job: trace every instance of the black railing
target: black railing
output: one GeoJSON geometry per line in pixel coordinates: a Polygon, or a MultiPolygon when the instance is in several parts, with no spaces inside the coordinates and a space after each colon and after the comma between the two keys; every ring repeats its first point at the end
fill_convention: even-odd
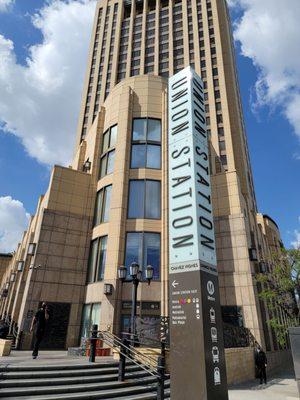
{"type": "Polygon", "coordinates": [[[126,360],[138,366],[151,375],[157,378],[157,399],[162,400],[166,397],[164,395],[165,383],[167,376],[165,370],[165,343],[161,341],[161,352],[157,359],[154,357],[144,354],[137,349],[126,337],[122,338],[122,339],[108,331],[98,331],[98,326],[93,324],[90,341],[90,362],[95,362],[96,346],[97,338],[100,338],[107,345],[120,355],[119,364],[119,370],[118,377],[119,381],[125,381],[126,360]]]}
{"type": "Polygon", "coordinates": [[[225,348],[233,348],[250,347],[254,347],[257,343],[254,337],[249,329],[244,327],[235,326],[228,324],[223,324],[223,326],[224,344],[225,348]]]}

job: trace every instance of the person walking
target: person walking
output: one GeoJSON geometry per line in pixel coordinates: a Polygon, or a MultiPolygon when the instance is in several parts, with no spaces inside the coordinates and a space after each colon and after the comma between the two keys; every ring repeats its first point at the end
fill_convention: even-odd
{"type": "Polygon", "coordinates": [[[255,359],[255,363],[258,371],[258,377],[260,380],[260,384],[267,383],[266,369],[267,365],[267,360],[266,353],[261,349],[263,348],[259,347],[258,346],[255,359]]]}
{"type": "Polygon", "coordinates": [[[45,334],[46,326],[46,324],[49,319],[49,310],[47,305],[44,301],[41,307],[36,313],[32,321],[30,332],[32,332],[35,326],[35,337],[33,351],[32,355],[33,359],[36,359],[38,355],[39,349],[40,344],[45,334]]]}

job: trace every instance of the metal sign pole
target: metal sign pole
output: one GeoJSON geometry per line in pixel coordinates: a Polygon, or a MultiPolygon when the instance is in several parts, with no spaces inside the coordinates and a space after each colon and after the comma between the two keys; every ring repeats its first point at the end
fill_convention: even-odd
{"type": "Polygon", "coordinates": [[[169,109],[169,132],[168,136],[169,166],[169,282],[170,301],[171,395],[172,400],[188,399],[193,400],[228,400],[228,394],[218,281],[209,166],[209,151],[205,117],[203,83],[199,77],[189,66],[169,79],[168,101],[169,109]]]}

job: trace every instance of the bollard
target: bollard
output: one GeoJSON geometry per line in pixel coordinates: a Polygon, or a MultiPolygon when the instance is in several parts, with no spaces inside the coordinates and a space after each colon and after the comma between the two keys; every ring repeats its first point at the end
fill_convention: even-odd
{"type": "Polygon", "coordinates": [[[165,396],[164,395],[164,391],[165,371],[165,343],[163,340],[161,343],[161,354],[158,358],[158,363],[157,368],[158,376],[157,381],[158,379],[157,386],[157,400],[164,400],[165,396]]]}
{"type": "Polygon", "coordinates": [[[128,340],[125,338],[123,338],[120,347],[120,354],[119,367],[118,380],[122,382],[125,380],[125,376],[126,360],[127,348],[128,344],[128,340]]]}
{"type": "Polygon", "coordinates": [[[98,325],[96,324],[92,326],[90,342],[90,351],[89,362],[95,362],[96,348],[97,339],[98,329],[98,325]]]}

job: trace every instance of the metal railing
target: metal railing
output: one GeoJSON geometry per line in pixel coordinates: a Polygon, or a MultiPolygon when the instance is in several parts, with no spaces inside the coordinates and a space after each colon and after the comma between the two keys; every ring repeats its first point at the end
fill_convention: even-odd
{"type": "Polygon", "coordinates": [[[89,362],[95,362],[96,346],[97,340],[100,339],[107,345],[120,355],[118,377],[119,381],[124,381],[125,377],[126,361],[129,361],[142,369],[149,374],[157,379],[157,400],[164,400],[165,396],[164,394],[165,384],[167,377],[165,370],[165,344],[163,340],[161,343],[161,352],[156,361],[156,358],[142,353],[134,347],[134,343],[130,342],[126,337],[120,338],[109,331],[99,331],[97,325],[93,325],[90,341],[90,353],[89,362]]]}

